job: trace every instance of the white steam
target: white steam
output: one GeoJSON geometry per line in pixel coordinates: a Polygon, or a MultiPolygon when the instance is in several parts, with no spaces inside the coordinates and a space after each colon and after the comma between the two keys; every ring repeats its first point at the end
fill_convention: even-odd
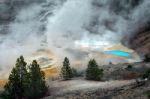
{"type": "Polygon", "coordinates": [[[139,27],[146,24],[150,19],[150,0],[140,0],[140,3],[132,7],[131,2],[137,0],[79,0],[48,0],[42,3],[34,3],[20,9],[14,21],[10,23],[8,28],[9,32],[4,38],[0,44],[0,64],[3,68],[7,68],[10,64],[14,63],[17,57],[23,54],[23,55],[27,56],[35,51],[40,48],[42,48],[41,43],[47,43],[49,49],[64,56],[59,52],[65,48],[74,48],[76,42],[84,41],[84,35],[87,35],[88,42],[92,41],[94,38],[94,42],[104,42],[100,44],[109,44],[120,43],[123,37],[127,35],[131,35],[138,31],[139,27]]]}

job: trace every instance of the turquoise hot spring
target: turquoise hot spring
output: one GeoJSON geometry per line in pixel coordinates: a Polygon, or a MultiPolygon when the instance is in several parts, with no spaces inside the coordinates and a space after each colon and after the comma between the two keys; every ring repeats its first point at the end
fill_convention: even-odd
{"type": "Polygon", "coordinates": [[[112,51],[105,51],[106,54],[109,54],[119,56],[129,58],[131,57],[131,54],[128,52],[126,52],[118,50],[114,50],[112,51]]]}

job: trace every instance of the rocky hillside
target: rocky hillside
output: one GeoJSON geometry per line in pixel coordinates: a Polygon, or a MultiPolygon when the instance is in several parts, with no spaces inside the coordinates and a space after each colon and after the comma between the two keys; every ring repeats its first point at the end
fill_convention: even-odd
{"type": "Polygon", "coordinates": [[[136,34],[130,41],[131,48],[135,49],[140,55],[141,53],[141,55],[150,53],[150,30],[149,32],[145,32],[136,34]]]}
{"type": "Polygon", "coordinates": [[[131,82],[133,83],[129,83],[122,86],[116,87],[112,87],[108,89],[106,88],[96,87],[98,88],[91,88],[91,90],[85,90],[85,88],[83,92],[83,90],[70,91],[67,93],[62,93],[62,92],[56,95],[47,97],[43,99],[55,99],[53,98],[58,99],[148,99],[147,95],[146,94],[148,90],[150,87],[150,86],[149,82],[141,84],[140,85],[135,82],[131,82]]]}

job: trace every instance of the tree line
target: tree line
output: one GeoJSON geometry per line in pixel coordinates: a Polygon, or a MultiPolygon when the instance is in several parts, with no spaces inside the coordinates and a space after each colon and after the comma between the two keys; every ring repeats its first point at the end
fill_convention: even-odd
{"type": "MultiPolygon", "coordinates": [[[[48,92],[48,87],[45,80],[45,75],[43,71],[41,69],[39,65],[36,60],[33,60],[33,61],[28,67],[27,64],[24,60],[24,58],[25,57],[21,56],[17,59],[15,66],[12,70],[9,76],[8,81],[5,85],[4,87],[4,91],[2,92],[1,97],[3,99],[40,99],[40,98],[45,96],[48,92]]],[[[95,60],[93,59],[91,60],[90,60],[88,64],[88,68],[86,70],[86,75],[85,79],[90,80],[101,80],[101,78],[103,74],[103,70],[98,68],[98,66],[95,60]]],[[[74,78],[75,74],[76,70],[71,68],[70,65],[69,59],[66,56],[63,62],[63,65],[61,69],[61,76],[63,80],[70,80],[73,76],[74,78]]]]}
{"type": "MultiPolygon", "coordinates": [[[[86,68],[85,75],[85,79],[90,80],[96,80],[98,81],[99,79],[100,81],[103,75],[103,69],[100,69],[97,63],[94,59],[91,59],[88,63],[87,70],[86,68]]],[[[63,63],[63,67],[61,69],[61,75],[64,80],[68,80],[70,79],[75,75],[77,74],[73,72],[76,72],[75,69],[71,69],[69,60],[66,56],[63,63]]],[[[150,62],[150,55],[146,54],[143,59],[143,62],[150,62]]],[[[148,78],[150,75],[150,68],[145,74],[144,72],[143,78],[148,78]]],[[[128,69],[132,68],[132,65],[128,65],[127,69],[128,67],[128,69]]],[[[110,64],[112,64],[111,62],[110,64]]]]}

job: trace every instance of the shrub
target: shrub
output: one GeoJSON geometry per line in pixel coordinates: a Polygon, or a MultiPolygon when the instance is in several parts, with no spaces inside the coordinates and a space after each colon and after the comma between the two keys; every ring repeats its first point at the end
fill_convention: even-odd
{"type": "Polygon", "coordinates": [[[133,68],[133,66],[129,64],[126,69],[129,70],[133,68]]]}
{"type": "Polygon", "coordinates": [[[150,55],[148,54],[147,53],[144,57],[144,60],[142,61],[146,62],[150,62],[150,55]]]}
{"type": "Polygon", "coordinates": [[[150,69],[148,69],[143,75],[144,80],[145,78],[149,78],[150,74],[150,69]]]}
{"type": "Polygon", "coordinates": [[[73,68],[72,67],[72,71],[73,77],[82,77],[84,73],[84,71],[78,71],[77,69],[73,68]]]}
{"type": "Polygon", "coordinates": [[[148,91],[147,94],[148,98],[150,99],[150,91],[148,91]]]}

